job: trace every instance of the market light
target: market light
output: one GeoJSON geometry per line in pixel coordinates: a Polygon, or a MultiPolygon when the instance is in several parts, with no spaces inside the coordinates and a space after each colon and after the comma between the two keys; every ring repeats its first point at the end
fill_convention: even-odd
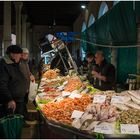
{"type": "Polygon", "coordinates": [[[87,7],[85,5],[81,5],[81,8],[84,9],[87,7]]]}

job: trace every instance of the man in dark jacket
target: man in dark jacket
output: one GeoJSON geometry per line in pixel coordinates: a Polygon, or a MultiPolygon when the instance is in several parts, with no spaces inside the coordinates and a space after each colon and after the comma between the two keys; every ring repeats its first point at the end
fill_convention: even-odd
{"type": "Polygon", "coordinates": [[[102,90],[112,90],[115,84],[115,69],[113,65],[109,63],[107,63],[104,57],[104,53],[101,51],[97,51],[95,55],[95,59],[96,65],[93,69],[92,72],[94,80],[93,85],[94,87],[99,89],[102,90]]]}
{"type": "Polygon", "coordinates": [[[19,114],[23,115],[24,104],[23,104],[26,91],[26,87],[25,86],[26,80],[19,68],[19,64],[21,56],[22,50],[19,45],[12,45],[7,48],[5,57],[3,57],[0,61],[0,104],[1,104],[0,108],[1,110],[0,115],[1,117],[7,115],[7,110],[10,109],[17,114],[19,114]]]}

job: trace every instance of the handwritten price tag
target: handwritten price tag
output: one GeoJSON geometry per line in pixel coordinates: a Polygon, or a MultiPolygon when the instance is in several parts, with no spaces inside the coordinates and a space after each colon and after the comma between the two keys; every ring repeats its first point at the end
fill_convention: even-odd
{"type": "Polygon", "coordinates": [[[74,110],[71,117],[72,118],[78,119],[82,117],[80,116],[82,116],[84,112],[76,110],[74,110]]]}
{"type": "Polygon", "coordinates": [[[104,103],[106,99],[106,95],[95,95],[94,98],[93,103],[104,103]]]}
{"type": "Polygon", "coordinates": [[[111,103],[123,103],[124,101],[124,97],[120,96],[112,96],[111,103]]]}
{"type": "Polygon", "coordinates": [[[70,95],[71,93],[70,92],[62,91],[62,96],[65,97],[70,95]]]}
{"type": "Polygon", "coordinates": [[[137,124],[121,124],[121,133],[124,134],[140,134],[139,129],[137,124]]]}
{"type": "Polygon", "coordinates": [[[108,124],[102,124],[95,126],[94,131],[95,132],[107,134],[113,134],[114,133],[114,129],[112,125],[108,124]]]}
{"type": "Polygon", "coordinates": [[[73,93],[68,97],[73,99],[76,98],[81,98],[82,96],[82,95],[74,93],[73,93]]]}

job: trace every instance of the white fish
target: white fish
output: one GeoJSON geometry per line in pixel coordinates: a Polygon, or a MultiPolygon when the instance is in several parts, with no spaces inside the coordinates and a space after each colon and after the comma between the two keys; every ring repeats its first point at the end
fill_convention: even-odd
{"type": "Polygon", "coordinates": [[[74,121],[73,119],[72,126],[78,129],[80,129],[82,125],[80,119],[75,119],[74,121]]]}
{"type": "Polygon", "coordinates": [[[135,102],[135,103],[140,105],[140,100],[136,98],[133,96],[131,96],[131,100],[132,98],[133,102],[135,102]]]}
{"type": "Polygon", "coordinates": [[[81,124],[82,124],[87,120],[89,120],[93,118],[93,115],[91,114],[87,114],[83,115],[83,117],[81,119],[81,124]]]}
{"type": "Polygon", "coordinates": [[[139,105],[134,103],[135,102],[130,101],[124,104],[132,108],[139,109],[140,111],[140,106],[139,105]]]}
{"type": "Polygon", "coordinates": [[[114,106],[121,110],[128,110],[129,109],[126,105],[118,103],[113,104],[114,106]]]}
{"type": "Polygon", "coordinates": [[[100,121],[93,121],[85,130],[89,131],[90,130],[94,129],[95,127],[100,121]]]}
{"type": "Polygon", "coordinates": [[[125,103],[131,100],[131,97],[129,96],[122,96],[123,98],[123,102],[125,103]]]}
{"type": "Polygon", "coordinates": [[[134,96],[136,98],[140,100],[140,91],[128,91],[129,94],[134,96]]]}

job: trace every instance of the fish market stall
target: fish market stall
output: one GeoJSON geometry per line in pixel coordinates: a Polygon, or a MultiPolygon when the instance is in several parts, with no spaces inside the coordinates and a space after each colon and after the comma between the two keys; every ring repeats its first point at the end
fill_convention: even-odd
{"type": "Polygon", "coordinates": [[[75,75],[60,76],[58,70],[49,70],[44,73],[42,78],[38,89],[38,93],[36,97],[36,102],[39,111],[44,122],[44,127],[41,133],[45,133],[44,138],[48,138],[48,133],[52,133],[49,138],[140,138],[140,91],[138,90],[124,91],[120,93],[116,93],[115,91],[101,91],[92,87],[84,77],[75,75]]]}

